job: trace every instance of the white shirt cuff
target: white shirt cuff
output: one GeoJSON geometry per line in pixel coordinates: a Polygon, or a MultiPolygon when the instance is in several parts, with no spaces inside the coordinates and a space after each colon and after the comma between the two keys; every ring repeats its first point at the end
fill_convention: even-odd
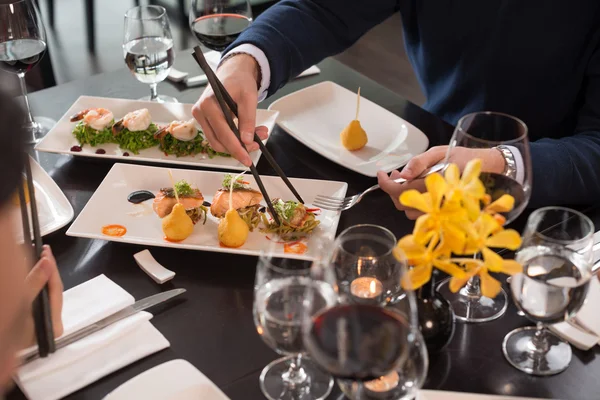
{"type": "Polygon", "coordinates": [[[222,55],[219,65],[220,65],[222,61],[228,54],[237,53],[243,53],[252,56],[257,62],[260,68],[261,78],[260,86],[258,90],[258,101],[260,102],[264,100],[267,96],[270,83],[270,66],[267,58],[263,51],[252,44],[244,43],[234,48],[227,53],[222,55]]]}
{"type": "Polygon", "coordinates": [[[515,161],[516,175],[515,180],[520,183],[522,184],[524,180],[524,165],[523,158],[518,148],[517,148],[513,146],[506,146],[506,147],[513,155],[515,161]]]}

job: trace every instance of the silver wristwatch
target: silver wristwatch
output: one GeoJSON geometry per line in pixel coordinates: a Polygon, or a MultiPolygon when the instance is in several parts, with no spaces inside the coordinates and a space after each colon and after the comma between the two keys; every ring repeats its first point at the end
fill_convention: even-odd
{"type": "Polygon", "coordinates": [[[502,174],[513,179],[516,179],[517,172],[517,168],[515,158],[513,153],[508,146],[500,145],[495,148],[503,155],[505,162],[505,168],[502,174]]]}

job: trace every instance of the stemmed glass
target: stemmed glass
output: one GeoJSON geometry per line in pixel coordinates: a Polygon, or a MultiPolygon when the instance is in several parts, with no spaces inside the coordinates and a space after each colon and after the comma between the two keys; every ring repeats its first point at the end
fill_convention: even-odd
{"type": "Polygon", "coordinates": [[[253,18],[251,8],[248,0],[192,0],[192,3],[189,15],[189,24],[192,32],[201,44],[212,50],[221,51],[225,50],[250,24],[253,18]]]}
{"type": "MultiPolygon", "coordinates": [[[[520,215],[527,205],[531,196],[532,170],[527,126],[520,120],[507,114],[488,112],[479,112],[466,115],[459,120],[448,148],[446,156],[446,163],[456,163],[463,166],[472,159],[480,157],[477,151],[465,152],[465,148],[486,151],[493,149],[499,153],[506,150],[514,155],[515,164],[512,173],[509,169],[504,173],[489,172],[490,166],[484,160],[480,177],[485,186],[486,192],[493,201],[505,194],[512,195],[515,201],[514,208],[509,212],[503,214],[507,225],[520,215]]],[[[468,322],[483,322],[493,320],[503,315],[507,307],[507,296],[504,289],[493,299],[482,296],[479,284],[479,277],[475,276],[469,280],[466,286],[456,293],[450,292],[448,279],[438,286],[438,291],[451,303],[456,319],[468,322]]]]}
{"type": "MultiPolygon", "coordinates": [[[[415,298],[412,293],[404,290],[400,284],[406,268],[405,262],[393,254],[396,244],[395,236],[387,229],[373,225],[359,225],[342,232],[336,241],[329,265],[321,264],[313,268],[313,279],[330,282],[339,294],[339,303],[333,306],[323,307],[316,313],[305,313],[303,327],[305,347],[313,360],[338,379],[339,386],[349,399],[394,399],[413,398],[425,377],[427,366],[427,352],[417,326],[415,298]]],[[[319,302],[318,292],[308,286],[304,303],[307,310],[315,311],[319,302]]]]}
{"type": "Polygon", "coordinates": [[[529,374],[538,375],[551,375],[561,372],[567,368],[571,359],[571,346],[545,328],[550,324],[562,322],[576,314],[585,301],[592,273],[594,225],[589,218],[577,211],[561,207],[547,207],[535,211],[530,215],[523,237],[523,242],[516,259],[523,265],[523,273],[513,276],[511,282],[511,290],[514,301],[527,318],[537,323],[537,326],[520,328],[512,331],[504,338],[503,351],[506,358],[514,367],[529,374]]]}
{"type": "Polygon", "coordinates": [[[167,77],[174,62],[175,56],[172,36],[166,11],[162,6],[149,5],[135,7],[128,10],[125,15],[123,43],[123,52],[126,65],[138,80],[149,85],[151,94],[138,100],[161,102],[178,102],[174,97],[163,95],[158,95],[157,85],[167,77]]]}
{"type": "Polygon", "coordinates": [[[32,116],[27,94],[25,74],[37,65],[44,55],[46,50],[46,35],[43,23],[36,5],[31,0],[22,0],[0,5],[0,68],[6,71],[17,74],[19,79],[26,108],[26,120],[23,127],[27,134],[27,144],[37,143],[51,128],[56,123],[52,120],[47,118],[38,118],[37,123],[32,116]]]}
{"type": "Polygon", "coordinates": [[[320,261],[311,261],[279,258],[272,256],[272,250],[267,250],[261,255],[257,266],[254,293],[253,313],[257,331],[266,344],[284,357],[276,360],[265,367],[260,376],[260,384],[263,394],[269,399],[311,400],[327,398],[333,386],[333,378],[322,370],[310,359],[303,355],[304,350],[301,327],[303,313],[313,314],[322,308],[328,307],[336,303],[337,295],[329,282],[311,279],[311,267],[320,261]],[[314,290],[312,309],[304,308],[304,300],[305,290],[310,287],[314,290]]]}

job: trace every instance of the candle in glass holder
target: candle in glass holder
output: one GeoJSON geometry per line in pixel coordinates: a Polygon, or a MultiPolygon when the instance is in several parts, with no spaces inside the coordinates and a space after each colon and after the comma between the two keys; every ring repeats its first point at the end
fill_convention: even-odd
{"type": "Polygon", "coordinates": [[[376,278],[372,277],[360,277],[353,280],[351,284],[350,290],[352,295],[360,299],[376,299],[382,295],[383,291],[383,286],[381,281],[376,278]]]}
{"type": "Polygon", "coordinates": [[[368,390],[372,392],[380,393],[389,391],[397,387],[399,382],[399,374],[395,371],[393,371],[388,374],[374,380],[370,381],[364,383],[364,387],[368,390]]]}

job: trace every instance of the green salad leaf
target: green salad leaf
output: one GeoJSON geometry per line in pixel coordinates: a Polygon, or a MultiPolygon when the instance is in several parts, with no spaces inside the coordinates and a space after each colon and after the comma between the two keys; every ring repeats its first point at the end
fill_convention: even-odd
{"type": "MultiPolygon", "coordinates": [[[[239,177],[233,184],[233,189],[249,189],[249,184],[245,183],[243,177],[239,177]]],[[[226,191],[230,190],[232,181],[235,177],[230,174],[225,174],[222,184],[223,189],[228,190],[226,191]]]]}
{"type": "Polygon", "coordinates": [[[91,146],[95,146],[107,143],[116,143],[115,138],[112,133],[111,128],[114,122],[114,119],[109,126],[102,130],[98,131],[92,128],[87,125],[82,121],[77,124],[74,129],[73,133],[80,145],[88,144],[91,146]]]}
{"type": "Polygon", "coordinates": [[[179,196],[192,196],[195,192],[195,191],[188,182],[184,180],[180,180],[179,182],[175,183],[175,190],[179,196]]]}
{"type": "Polygon", "coordinates": [[[147,129],[143,131],[137,131],[133,132],[125,128],[118,134],[116,138],[117,142],[122,149],[129,150],[135,154],[139,154],[139,151],[145,149],[153,147],[158,145],[158,140],[154,138],[154,134],[160,129],[152,122],[147,129]]]}
{"type": "Polygon", "coordinates": [[[280,199],[273,203],[273,207],[277,213],[287,221],[288,221],[292,218],[294,211],[298,206],[297,202],[290,200],[285,202],[280,199]]]}

